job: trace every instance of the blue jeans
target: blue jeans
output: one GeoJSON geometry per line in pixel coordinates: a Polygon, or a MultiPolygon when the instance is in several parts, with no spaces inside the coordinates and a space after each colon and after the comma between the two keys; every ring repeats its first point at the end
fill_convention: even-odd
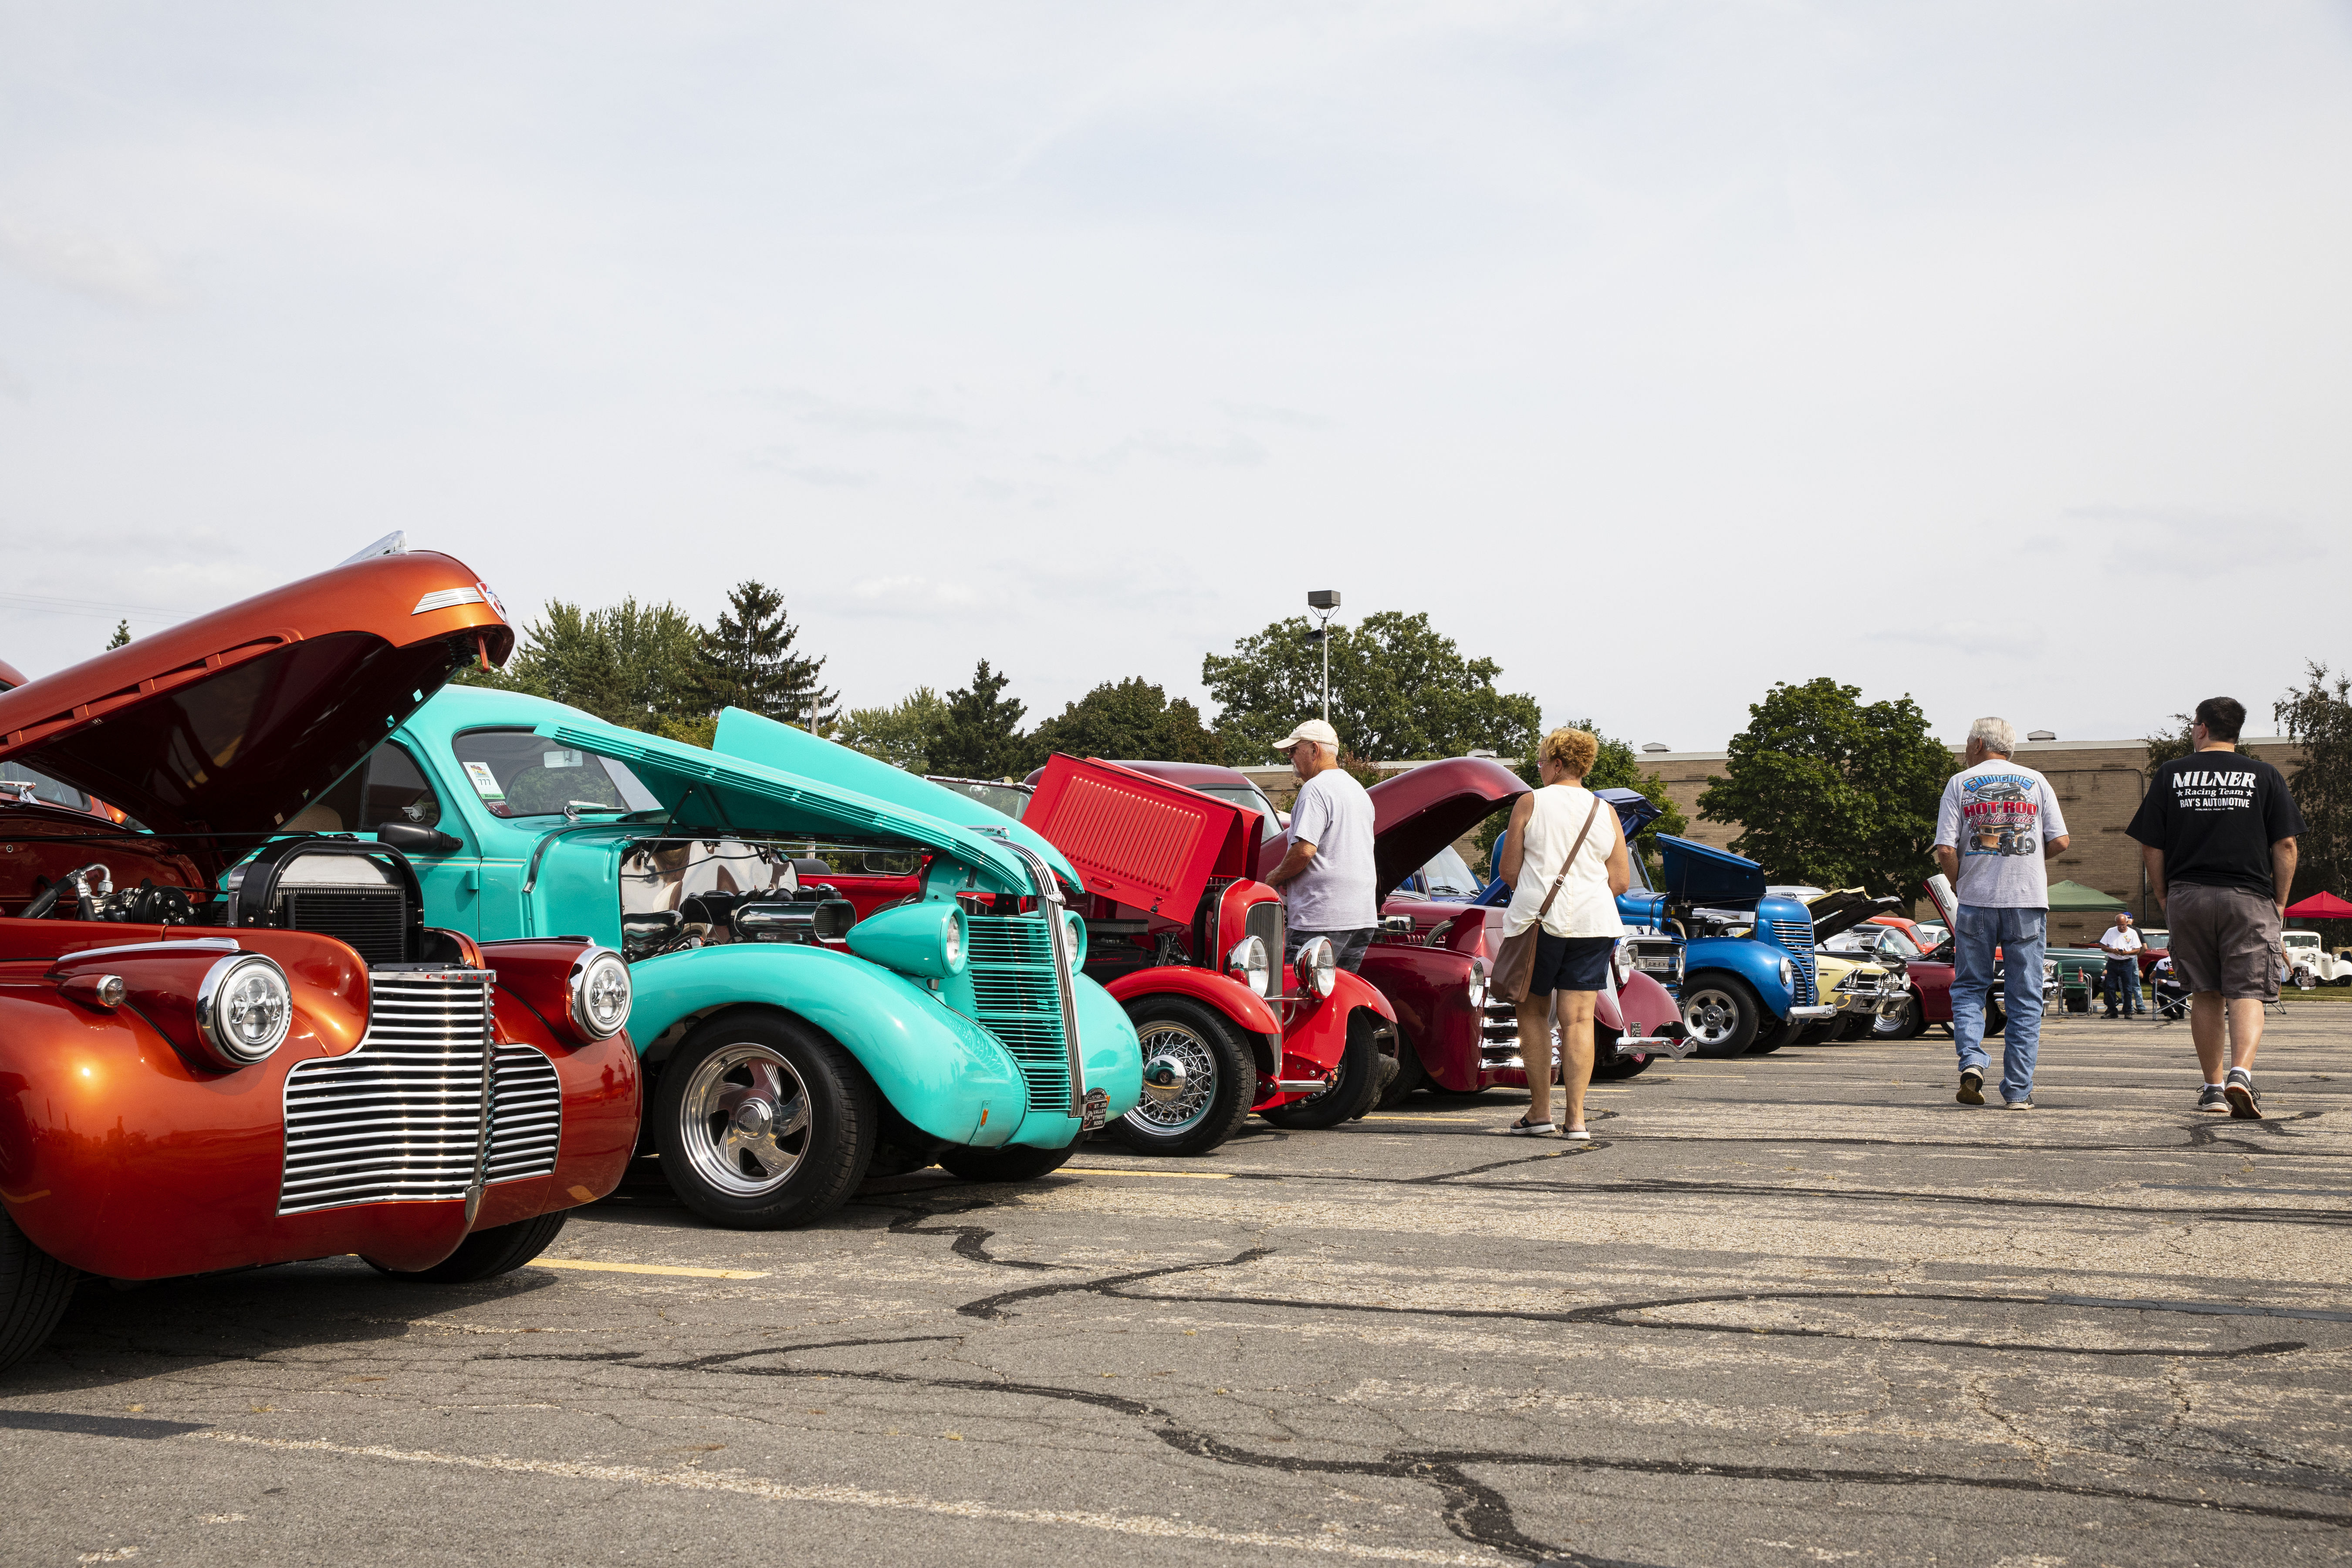
{"type": "Polygon", "coordinates": [[[1956,914],[1956,963],[1951,992],[1954,1038],[1960,1069],[1983,1072],[1989,1060],[1984,1046],[1985,1004],[1993,979],[1996,948],[2000,950],[2005,979],[2006,1029],[2001,1095],[2005,1102],[2031,1097],[2042,1011],[2042,963],[2046,942],[2046,910],[1990,908],[1960,904],[1956,914]]]}
{"type": "Polygon", "coordinates": [[[2116,1016],[2119,1002],[2124,1015],[2146,1011],[2140,996],[2137,960],[2110,958],[2106,961],[2105,978],[2106,1012],[2109,1016],[2116,1016]]]}

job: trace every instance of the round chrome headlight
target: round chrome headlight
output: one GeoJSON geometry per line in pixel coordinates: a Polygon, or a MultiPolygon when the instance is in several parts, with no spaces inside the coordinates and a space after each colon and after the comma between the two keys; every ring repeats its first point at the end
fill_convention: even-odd
{"type": "Polygon", "coordinates": [[[1294,962],[1298,984],[1308,994],[1318,998],[1328,997],[1333,988],[1338,969],[1336,951],[1328,938],[1318,936],[1303,943],[1294,962]]]}
{"type": "Polygon", "coordinates": [[[1074,973],[1083,966],[1087,951],[1087,941],[1084,920],[1075,912],[1067,912],[1063,916],[1062,928],[1068,966],[1074,973]]]}
{"type": "Polygon", "coordinates": [[[202,1047],[216,1065],[232,1069],[259,1062],[273,1054],[288,1036],[291,1019],[291,992],[287,977],[274,960],[258,953],[243,953],[222,959],[208,971],[199,985],[194,1016],[202,1047]]]}
{"type": "Polygon", "coordinates": [[[961,969],[964,923],[960,911],[950,908],[949,918],[943,923],[940,939],[941,963],[950,974],[961,969]]]}
{"type": "Polygon", "coordinates": [[[1638,966],[1638,953],[1631,939],[1622,938],[1612,950],[1612,962],[1616,984],[1622,988],[1638,966]]]}
{"type": "Polygon", "coordinates": [[[1781,987],[1785,990],[1793,992],[1795,988],[1796,970],[1792,960],[1784,956],[1779,963],[1779,977],[1781,987]]]}
{"type": "Polygon", "coordinates": [[[1243,982],[1257,995],[1264,998],[1271,994],[1270,966],[1266,943],[1261,937],[1251,934],[1234,947],[1227,958],[1227,970],[1232,976],[1243,982]]]}
{"type": "Polygon", "coordinates": [[[609,949],[594,948],[582,954],[572,966],[569,979],[570,1015],[573,1023],[587,1038],[602,1040],[619,1033],[628,1021],[634,990],[628,968],[621,955],[609,949]]]}
{"type": "Polygon", "coordinates": [[[1469,1005],[1474,1012],[1483,1012],[1487,997],[1488,973],[1485,962],[1480,959],[1472,959],[1467,989],[1469,1005]]]}

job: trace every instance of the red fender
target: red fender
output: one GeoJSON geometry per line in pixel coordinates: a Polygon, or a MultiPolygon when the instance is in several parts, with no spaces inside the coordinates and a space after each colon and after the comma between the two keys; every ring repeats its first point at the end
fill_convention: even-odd
{"type": "Polygon", "coordinates": [[[1225,1015],[1246,1032],[1265,1036],[1280,1036],[1281,1026],[1270,1005],[1242,982],[1214,971],[1181,964],[1163,964],[1129,972],[1116,978],[1104,988],[1119,1003],[1151,994],[1175,994],[1188,996],[1225,1015]]]}

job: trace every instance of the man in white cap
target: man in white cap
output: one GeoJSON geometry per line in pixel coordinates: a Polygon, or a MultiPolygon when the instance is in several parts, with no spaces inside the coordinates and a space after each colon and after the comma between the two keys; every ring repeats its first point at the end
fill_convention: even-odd
{"type": "Polygon", "coordinates": [[[1331,940],[1340,967],[1356,972],[1378,926],[1373,839],[1374,809],[1363,786],[1339,766],[1339,739],[1331,724],[1319,720],[1302,722],[1273,749],[1288,755],[1300,785],[1292,805],[1287,853],[1265,880],[1283,893],[1286,908],[1286,963],[1306,942],[1318,935],[1331,940]]]}

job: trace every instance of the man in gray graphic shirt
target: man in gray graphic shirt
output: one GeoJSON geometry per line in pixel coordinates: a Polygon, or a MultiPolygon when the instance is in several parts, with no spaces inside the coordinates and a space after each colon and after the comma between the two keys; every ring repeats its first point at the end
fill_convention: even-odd
{"type": "Polygon", "coordinates": [[[1957,892],[1952,1027],[1960,1070],[1958,1101],[1982,1105],[1987,1003],[1998,954],[2005,974],[2006,1024],[2001,1098],[2011,1110],[2030,1109],[2042,1005],[2042,972],[2048,901],[2046,859],[2063,852],[2071,842],[2057,799],[2044,776],[2012,761],[2016,731],[2003,719],[1983,718],[1970,727],[1961,770],[1948,780],[1941,801],[1934,855],[1957,892]]]}

